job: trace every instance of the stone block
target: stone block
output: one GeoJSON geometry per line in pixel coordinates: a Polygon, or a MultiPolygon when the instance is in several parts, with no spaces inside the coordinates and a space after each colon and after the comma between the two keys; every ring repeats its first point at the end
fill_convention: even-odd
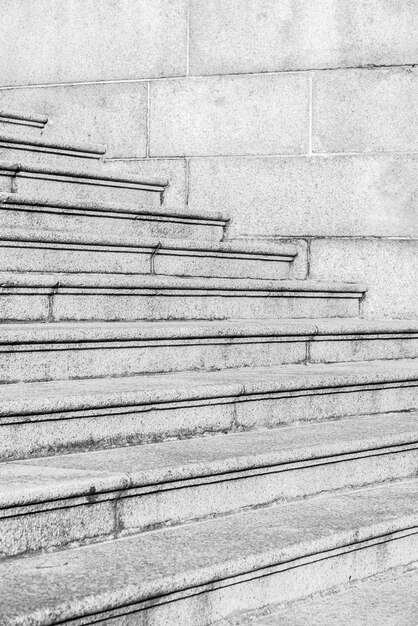
{"type": "Polygon", "coordinates": [[[164,76],[171,76],[184,73],[186,64],[186,0],[116,0],[109,2],[99,2],[91,0],[6,0],[0,6],[0,55],[2,59],[1,85],[6,86],[98,81],[164,76]]]}
{"type": "MultiPolygon", "coordinates": [[[[44,138],[61,140],[65,136],[70,140],[105,144],[107,148],[106,158],[125,157],[146,157],[147,131],[147,82],[134,83],[71,85],[53,87],[0,90],[0,109],[5,111],[10,110],[36,111],[49,116],[49,121],[43,133],[44,138]]],[[[14,128],[10,128],[8,132],[15,134],[14,128]]]]}
{"type": "Polygon", "coordinates": [[[313,86],[313,150],[317,152],[360,152],[383,151],[417,151],[418,145],[418,70],[409,68],[395,68],[380,70],[349,70],[319,73],[315,76],[313,86]]]}
{"type": "Polygon", "coordinates": [[[348,155],[327,157],[229,158],[190,159],[189,208],[193,210],[223,210],[233,218],[228,232],[231,238],[242,236],[258,237],[313,236],[417,236],[418,222],[416,218],[416,197],[418,190],[418,157],[414,155],[382,155],[376,156],[348,155]]]}
{"type": "Polygon", "coordinates": [[[150,150],[151,156],[178,156],[189,155],[302,153],[307,151],[309,120],[309,80],[305,74],[285,75],[209,77],[155,82],[151,83],[151,101],[150,150]]]}
{"type": "Polygon", "coordinates": [[[355,276],[356,280],[362,280],[370,287],[362,306],[365,317],[386,318],[416,318],[418,313],[418,240],[382,240],[358,238],[354,239],[314,239],[311,244],[311,277],[319,278],[324,275],[329,279],[343,278],[347,280],[355,276]]]}
{"type": "Polygon", "coordinates": [[[302,0],[242,0],[238,2],[234,0],[191,0],[190,17],[190,69],[193,74],[205,74],[294,70],[312,68],[348,67],[373,64],[378,65],[412,64],[416,62],[416,33],[418,29],[418,14],[415,0],[408,0],[401,3],[394,0],[370,0],[366,2],[353,2],[349,0],[317,0],[313,3],[302,0]]]}

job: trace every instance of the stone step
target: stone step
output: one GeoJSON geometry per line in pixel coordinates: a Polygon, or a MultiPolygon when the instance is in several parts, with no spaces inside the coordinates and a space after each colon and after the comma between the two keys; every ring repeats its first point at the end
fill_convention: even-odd
{"type": "Polygon", "coordinates": [[[418,362],[411,360],[401,360],[327,365],[293,365],[199,373],[191,372],[132,377],[11,384],[2,386],[0,402],[0,458],[11,459],[157,442],[172,438],[185,438],[205,434],[253,430],[360,415],[412,410],[417,408],[418,362]]]}
{"type": "Polygon", "coordinates": [[[168,184],[165,180],[146,181],[139,177],[131,175],[131,176],[102,173],[78,169],[25,165],[18,163],[0,162],[0,192],[15,193],[26,195],[43,197],[52,194],[59,196],[61,201],[86,201],[103,202],[101,201],[145,205],[152,207],[158,207],[162,204],[163,194],[168,184]]]}
{"type": "Polygon", "coordinates": [[[0,233],[0,266],[3,271],[20,272],[69,272],[123,274],[138,274],[257,279],[289,279],[290,270],[298,252],[295,246],[255,244],[243,242],[223,242],[215,243],[173,239],[144,239],[139,241],[135,235],[123,238],[108,235],[104,237],[100,232],[93,234],[56,232],[28,231],[8,229],[0,233]]]}
{"type": "Polygon", "coordinates": [[[16,136],[22,137],[26,136],[27,137],[29,133],[33,136],[40,136],[48,122],[48,117],[43,115],[30,115],[4,110],[0,110],[0,134],[8,134],[12,133],[16,136]]]}
{"type": "Polygon", "coordinates": [[[177,372],[187,370],[205,371],[247,367],[264,367],[295,363],[311,363],[414,358],[418,356],[418,323],[411,320],[384,320],[380,321],[354,319],[314,320],[231,320],[227,322],[99,322],[35,324],[0,324],[0,383],[84,378],[119,377],[150,373],[177,372]]]}
{"type": "Polygon", "coordinates": [[[418,622],[418,563],[416,562],[407,566],[393,569],[366,579],[347,584],[335,589],[297,601],[283,605],[265,615],[251,619],[237,616],[229,625],[245,624],[251,626],[345,626],[349,624],[353,626],[415,626],[418,622]]]}
{"type": "Polygon", "coordinates": [[[68,550],[5,562],[0,565],[2,584],[2,616],[4,624],[34,624],[41,626],[70,622],[87,624],[112,619],[112,623],[159,624],[204,626],[240,610],[252,610],[301,597],[412,562],[418,558],[418,480],[411,480],[341,493],[328,494],[302,501],[234,515],[68,550]]]}
{"type": "Polygon", "coordinates": [[[380,415],[253,432],[208,437],[163,443],[0,464],[0,556],[7,557],[39,550],[58,548],[76,542],[102,541],[165,526],[233,513],[248,508],[282,503],[324,492],[363,486],[416,476],[418,468],[418,411],[380,415]]]}
{"type": "Polygon", "coordinates": [[[100,233],[102,238],[111,237],[142,239],[156,237],[202,240],[212,242],[221,241],[228,221],[227,217],[219,213],[200,212],[196,213],[186,213],[130,204],[110,204],[105,202],[77,201],[64,201],[58,196],[51,194],[45,197],[16,194],[0,193],[0,229],[33,230],[66,232],[70,236],[82,233],[100,233]]]}
{"type": "Polygon", "coordinates": [[[97,164],[103,161],[106,150],[105,145],[90,145],[64,141],[60,142],[47,140],[41,137],[34,137],[27,133],[19,135],[8,133],[0,133],[0,160],[12,162],[22,161],[27,165],[37,166],[38,165],[57,167],[70,167],[81,165],[85,165],[89,166],[95,162],[97,168],[97,164]]]}
{"type": "Polygon", "coordinates": [[[355,317],[360,313],[360,302],[366,291],[365,285],[353,283],[323,282],[295,280],[264,280],[229,278],[208,278],[140,275],[63,273],[49,274],[0,272],[0,303],[3,321],[112,321],[196,319],[264,318],[355,317]]]}

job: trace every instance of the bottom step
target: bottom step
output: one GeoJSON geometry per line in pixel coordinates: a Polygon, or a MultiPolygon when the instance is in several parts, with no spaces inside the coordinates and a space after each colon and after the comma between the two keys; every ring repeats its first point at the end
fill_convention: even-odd
{"type": "Polygon", "coordinates": [[[243,624],[254,626],[371,626],[416,626],[418,622],[418,562],[408,568],[374,576],[364,581],[357,582],[324,595],[314,596],[305,600],[283,606],[273,614],[253,621],[228,621],[228,626],[243,624]]]}
{"type": "Polygon", "coordinates": [[[113,625],[157,626],[164,624],[175,626],[207,626],[240,610],[250,611],[296,599],[418,560],[418,479],[348,492],[322,496],[307,500],[169,529],[59,552],[6,562],[0,566],[2,585],[1,625],[48,626],[54,624],[91,624],[104,620],[113,625]]]}

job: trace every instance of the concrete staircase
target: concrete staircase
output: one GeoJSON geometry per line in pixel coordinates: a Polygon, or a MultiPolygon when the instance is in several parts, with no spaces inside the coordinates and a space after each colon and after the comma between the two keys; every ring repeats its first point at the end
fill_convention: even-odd
{"type": "MultiPolygon", "coordinates": [[[[367,289],[361,284],[299,280],[292,273],[298,250],[291,246],[230,242],[225,236],[228,219],[222,214],[173,213],[163,202],[167,181],[148,181],[107,171],[104,148],[47,141],[47,119],[5,112],[0,114],[0,314],[0,531],[1,625],[94,624],[203,626],[218,623],[261,623],[259,612],[289,602],[410,564],[418,558],[418,362],[418,321],[362,320],[361,308],[367,289]]],[[[405,589],[405,578],[399,575],[390,586],[405,589]]]]}

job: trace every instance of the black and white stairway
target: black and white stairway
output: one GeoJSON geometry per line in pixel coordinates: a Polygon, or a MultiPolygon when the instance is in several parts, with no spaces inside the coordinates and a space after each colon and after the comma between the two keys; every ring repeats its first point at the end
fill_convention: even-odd
{"type": "Polygon", "coordinates": [[[418,558],[418,366],[418,321],[362,319],[362,303],[367,296],[367,285],[295,278],[296,247],[227,240],[228,215],[172,211],[164,199],[167,182],[118,173],[106,163],[106,148],[48,140],[48,120],[42,116],[0,113],[0,546],[0,623],[4,626],[86,625],[205,626],[212,624],[264,623],[265,616],[278,614],[277,624],[308,596],[311,624],[329,624],[322,616],[342,595],[316,595],[339,587],[369,585],[368,577],[384,576],[372,584],[389,588],[393,603],[411,581],[411,569],[418,558]]]}

